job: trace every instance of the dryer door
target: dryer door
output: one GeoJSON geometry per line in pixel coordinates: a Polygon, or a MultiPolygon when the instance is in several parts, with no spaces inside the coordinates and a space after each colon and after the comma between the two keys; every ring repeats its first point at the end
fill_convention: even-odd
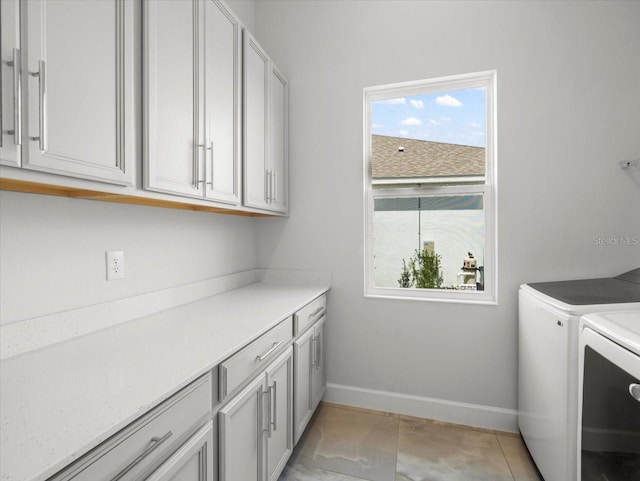
{"type": "Polygon", "coordinates": [[[580,430],[580,443],[578,471],[582,481],[601,480],[617,481],[636,480],[640,479],[640,357],[588,328],[581,332],[581,396],[582,404],[580,430]]]}

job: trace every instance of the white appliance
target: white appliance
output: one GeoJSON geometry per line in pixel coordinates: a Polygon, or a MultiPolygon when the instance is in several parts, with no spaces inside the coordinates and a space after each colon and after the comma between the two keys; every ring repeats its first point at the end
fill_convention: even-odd
{"type": "Polygon", "coordinates": [[[540,472],[546,481],[577,481],[578,349],[579,318],[583,315],[596,312],[624,310],[640,310],[640,268],[613,278],[592,279],[526,284],[519,288],[519,350],[518,425],[524,440],[540,472]]]}
{"type": "Polygon", "coordinates": [[[640,311],[627,311],[585,315],[581,318],[579,330],[579,358],[577,466],[578,481],[617,481],[640,480],[640,311]]]}

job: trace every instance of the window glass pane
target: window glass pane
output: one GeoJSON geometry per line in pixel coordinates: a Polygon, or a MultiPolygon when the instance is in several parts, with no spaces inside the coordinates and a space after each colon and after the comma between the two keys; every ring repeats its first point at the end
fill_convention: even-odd
{"type": "Polygon", "coordinates": [[[470,88],[374,101],[371,105],[371,172],[373,185],[395,184],[446,183],[483,183],[486,167],[486,88],[470,88]]]}
{"type": "Polygon", "coordinates": [[[409,197],[385,197],[374,199],[373,226],[374,287],[397,288],[401,287],[450,289],[461,290],[483,290],[485,219],[484,200],[482,194],[409,197]],[[415,270],[411,268],[413,259],[415,270]],[[403,281],[403,269],[406,274],[403,281]],[[419,268],[422,260],[423,268],[419,268]],[[435,257],[438,261],[435,267],[435,257]]]}

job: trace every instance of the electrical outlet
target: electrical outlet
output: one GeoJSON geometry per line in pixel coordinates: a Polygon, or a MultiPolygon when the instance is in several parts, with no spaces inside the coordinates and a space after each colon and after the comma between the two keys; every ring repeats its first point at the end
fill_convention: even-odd
{"type": "Polygon", "coordinates": [[[106,254],[106,276],[108,281],[111,280],[123,278],[125,277],[124,264],[124,251],[107,251],[106,254]]]}

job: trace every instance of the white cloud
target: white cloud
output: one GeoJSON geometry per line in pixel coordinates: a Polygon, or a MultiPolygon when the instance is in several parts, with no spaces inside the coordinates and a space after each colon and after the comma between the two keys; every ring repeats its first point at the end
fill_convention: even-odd
{"type": "Polygon", "coordinates": [[[396,98],[379,101],[379,103],[383,104],[392,105],[402,105],[406,104],[406,99],[403,97],[399,98],[396,98]]]}
{"type": "Polygon", "coordinates": [[[470,127],[474,128],[478,128],[482,125],[479,123],[474,121],[470,121],[468,124],[470,127]]]}
{"type": "Polygon", "coordinates": [[[401,121],[401,125],[416,126],[421,125],[423,122],[419,119],[415,117],[410,117],[401,121]]]}
{"type": "Polygon", "coordinates": [[[422,109],[424,108],[424,104],[422,100],[417,100],[411,99],[410,101],[410,105],[417,109],[422,109]]]}
{"type": "Polygon", "coordinates": [[[399,133],[400,136],[408,136],[409,132],[406,130],[400,130],[399,133]]]}
{"type": "Polygon", "coordinates": [[[383,128],[383,125],[379,124],[372,124],[372,129],[379,129],[383,128]]]}
{"type": "Polygon", "coordinates": [[[451,118],[449,117],[441,117],[438,119],[431,119],[429,120],[430,124],[437,126],[439,126],[443,125],[443,124],[451,121],[451,118]]]}
{"type": "Polygon", "coordinates": [[[463,103],[457,99],[447,94],[447,95],[437,97],[436,102],[438,105],[452,107],[460,107],[464,104],[463,103]]]}

